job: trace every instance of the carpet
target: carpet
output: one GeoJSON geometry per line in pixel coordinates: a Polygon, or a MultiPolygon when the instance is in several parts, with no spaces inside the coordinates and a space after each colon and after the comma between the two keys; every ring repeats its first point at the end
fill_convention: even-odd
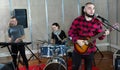
{"type": "MultiPolygon", "coordinates": [[[[35,65],[29,66],[29,70],[42,70],[47,67],[46,64],[41,64],[39,65],[35,65]]],[[[70,60],[68,63],[68,70],[72,70],[72,67],[71,66],[72,62],[70,60]]],[[[92,69],[93,70],[99,70],[97,67],[93,66],[92,69]]],[[[23,66],[18,69],[20,70],[25,70],[25,67],[23,66]]],[[[82,70],[84,70],[84,65],[82,65],[82,70]]],[[[52,67],[54,67],[53,65],[52,67]]],[[[50,70],[52,70],[51,68],[50,70]]],[[[49,70],[49,69],[48,68],[48,70],[49,70]]],[[[55,70],[56,70],[56,69],[55,68],[55,70]]]]}
{"type": "MultiPolygon", "coordinates": [[[[29,66],[29,70],[43,70],[45,66],[45,64],[41,64],[40,66],[38,65],[29,66]]],[[[92,69],[93,70],[100,70],[98,68],[93,66],[92,69]]],[[[20,67],[19,70],[25,70],[25,67],[20,67]]],[[[72,70],[72,69],[69,65],[68,70],[72,70]]],[[[84,70],[84,68],[81,69],[84,70]]]]}

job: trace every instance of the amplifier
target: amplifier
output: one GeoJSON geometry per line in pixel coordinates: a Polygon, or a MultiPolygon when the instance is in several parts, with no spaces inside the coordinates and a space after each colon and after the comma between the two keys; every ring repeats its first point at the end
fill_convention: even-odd
{"type": "Polygon", "coordinates": [[[118,50],[114,52],[113,57],[113,66],[115,66],[115,59],[120,56],[120,50],[118,50]]]}
{"type": "Polygon", "coordinates": [[[116,56],[118,57],[115,59],[115,70],[120,70],[120,56],[116,56]]]}
{"type": "Polygon", "coordinates": [[[113,55],[113,65],[115,69],[116,70],[120,70],[120,50],[117,50],[113,55]]]}

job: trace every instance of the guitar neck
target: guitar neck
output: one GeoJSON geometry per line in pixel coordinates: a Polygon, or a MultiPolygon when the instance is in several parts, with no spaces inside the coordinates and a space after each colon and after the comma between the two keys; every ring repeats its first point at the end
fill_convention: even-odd
{"type": "Polygon", "coordinates": [[[91,43],[93,42],[93,41],[101,36],[106,32],[104,31],[98,34],[93,37],[92,37],[87,41],[91,43]]]}

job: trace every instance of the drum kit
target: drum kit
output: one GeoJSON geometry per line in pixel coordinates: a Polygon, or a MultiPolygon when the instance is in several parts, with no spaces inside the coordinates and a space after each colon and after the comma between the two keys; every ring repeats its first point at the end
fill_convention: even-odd
{"type": "Polygon", "coordinates": [[[67,54],[67,49],[68,49],[66,45],[55,45],[49,44],[44,42],[44,44],[43,42],[41,46],[40,44],[40,52],[39,52],[41,57],[44,58],[50,58],[47,62],[46,67],[45,65],[44,70],[67,70],[67,63],[65,61],[62,57],[66,56],[67,54]]]}

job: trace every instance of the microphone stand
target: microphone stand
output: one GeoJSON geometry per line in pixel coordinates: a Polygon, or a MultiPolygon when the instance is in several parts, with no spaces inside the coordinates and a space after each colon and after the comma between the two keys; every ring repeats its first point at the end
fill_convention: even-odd
{"type": "Polygon", "coordinates": [[[104,26],[106,27],[109,28],[107,26],[108,26],[109,26],[116,30],[116,31],[120,32],[120,30],[116,28],[109,24],[111,23],[109,21],[105,19],[101,19],[103,23],[104,26]],[[108,25],[105,26],[105,24],[108,25]]]}
{"type": "Polygon", "coordinates": [[[113,29],[117,31],[118,32],[120,32],[119,28],[118,30],[119,26],[117,28],[109,24],[111,23],[106,19],[102,18],[101,19],[103,23],[103,25],[107,28],[111,27],[113,29]],[[105,26],[105,25],[106,25],[107,26],[105,26]],[[109,27],[108,27],[108,26],[109,26],[109,27]]]}
{"type": "MultiPolygon", "coordinates": [[[[109,21],[103,18],[101,18],[102,21],[104,26],[107,28],[108,28],[108,26],[112,27],[114,29],[119,32],[120,32],[120,30],[118,30],[118,29],[113,27],[113,26],[109,24],[109,21]]],[[[96,45],[97,50],[101,55],[102,59],[104,56],[101,51],[97,48],[97,47],[96,45]]],[[[94,66],[96,66],[95,59],[94,60],[94,66]]]]}

